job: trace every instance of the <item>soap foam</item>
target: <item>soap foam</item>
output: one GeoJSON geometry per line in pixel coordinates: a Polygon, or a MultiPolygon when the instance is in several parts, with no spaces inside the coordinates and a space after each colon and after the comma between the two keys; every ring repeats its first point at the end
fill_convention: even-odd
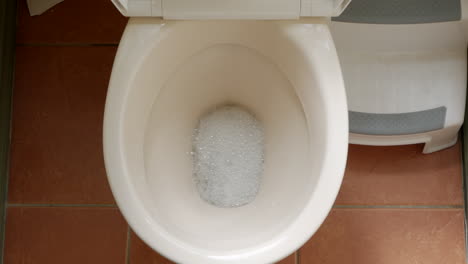
{"type": "Polygon", "coordinates": [[[194,179],[199,193],[203,200],[218,207],[229,208],[243,206],[253,201],[258,193],[263,172],[264,150],[264,133],[262,125],[255,117],[243,108],[238,106],[229,105],[217,108],[200,119],[198,126],[194,131],[193,138],[193,154],[194,179]]]}

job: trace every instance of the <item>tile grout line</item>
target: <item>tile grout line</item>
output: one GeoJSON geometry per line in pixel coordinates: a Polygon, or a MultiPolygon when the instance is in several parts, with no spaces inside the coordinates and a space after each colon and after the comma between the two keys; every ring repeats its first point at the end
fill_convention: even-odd
{"type": "Polygon", "coordinates": [[[125,260],[125,264],[130,264],[130,249],[131,243],[130,234],[131,236],[130,231],[130,227],[131,226],[127,225],[127,238],[126,245],[125,260]]]}
{"type": "MultiPolygon", "coordinates": [[[[465,235],[464,233],[465,251],[465,257],[468,256],[468,228],[467,224],[468,210],[468,195],[467,191],[468,185],[467,187],[468,181],[467,183],[468,173],[468,155],[467,151],[468,143],[468,134],[466,123],[466,116],[465,118],[465,123],[462,127],[460,132],[461,148],[460,153],[461,151],[462,181],[463,194],[464,206],[464,229],[465,235]]],[[[465,117],[468,113],[468,107],[465,107],[465,117]]],[[[467,259],[465,263],[468,263],[468,257],[467,259]]],[[[467,98],[468,100],[468,95],[467,98]]]]}
{"type": "Polygon", "coordinates": [[[334,205],[333,208],[336,209],[462,209],[465,207],[462,205],[334,205]]]}
{"type": "MultiPolygon", "coordinates": [[[[0,253],[1,258],[0,263],[0,264],[4,264],[5,247],[6,233],[6,225],[8,210],[8,195],[9,191],[10,171],[10,157],[8,154],[7,163],[7,169],[5,183],[6,187],[5,185],[4,203],[2,224],[2,228],[3,232],[1,234],[1,243],[2,247],[0,253]]],[[[10,141],[12,136],[11,134],[12,130],[10,128],[10,141]]],[[[11,117],[10,122],[11,123],[12,122],[12,118],[11,117]]]]}
{"type": "Polygon", "coordinates": [[[60,207],[85,208],[117,208],[117,205],[113,204],[22,204],[8,203],[5,205],[9,208],[22,207],[60,207]]]}
{"type": "Polygon", "coordinates": [[[16,43],[16,46],[23,47],[116,47],[120,44],[118,43],[88,43],[84,42],[82,43],[78,42],[74,43],[75,42],[71,42],[69,43],[16,43]]]}
{"type": "MultiPolygon", "coordinates": [[[[465,232],[464,236],[465,256],[468,256],[468,236],[467,215],[467,211],[468,207],[467,200],[467,181],[466,177],[467,173],[467,153],[465,153],[467,141],[466,143],[466,127],[467,126],[463,125],[459,133],[459,140],[461,141],[460,154],[461,158],[462,176],[461,174],[462,182],[462,189],[464,204],[464,232],[465,232]]],[[[465,116],[468,109],[468,108],[465,108],[465,116]]],[[[468,263],[468,259],[467,258],[466,263],[468,263]]]]}
{"type": "Polygon", "coordinates": [[[10,147],[12,128],[12,98],[14,82],[15,60],[15,39],[17,19],[17,3],[13,0],[6,0],[0,6],[0,25],[1,29],[0,38],[2,49],[0,50],[1,84],[0,99],[2,107],[2,124],[0,144],[1,148],[1,166],[2,170],[1,184],[6,184],[0,188],[5,192],[1,194],[1,202],[2,216],[0,220],[0,264],[4,263],[6,232],[7,209],[8,197],[9,174],[10,168],[10,147]]]}
{"type": "MultiPolygon", "coordinates": [[[[1,229],[2,230],[1,235],[1,243],[2,247],[0,251],[0,257],[1,255],[0,264],[4,263],[5,246],[6,234],[6,225],[8,210],[8,195],[9,191],[10,171],[10,148],[9,146],[8,151],[7,162],[5,174],[5,186],[4,188],[5,192],[3,196],[3,219],[1,219],[2,226],[1,229]]],[[[12,133],[12,117],[10,117],[10,124],[9,139],[11,143],[12,133]]],[[[10,106],[10,111],[12,111],[13,107],[12,102],[10,106]]]]}
{"type": "MultiPolygon", "coordinates": [[[[463,209],[465,205],[334,205],[332,209],[463,209]]],[[[6,206],[9,207],[94,207],[115,208],[119,207],[115,204],[60,204],[50,203],[40,204],[42,203],[35,204],[27,203],[23,204],[19,203],[7,203],[6,206]]]]}

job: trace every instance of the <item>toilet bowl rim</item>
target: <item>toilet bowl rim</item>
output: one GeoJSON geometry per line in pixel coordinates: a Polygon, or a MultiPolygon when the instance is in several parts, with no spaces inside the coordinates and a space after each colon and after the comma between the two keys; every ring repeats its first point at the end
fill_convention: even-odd
{"type": "MultiPolygon", "coordinates": [[[[346,159],[347,145],[347,120],[346,101],[344,93],[344,85],[341,80],[336,80],[328,86],[334,86],[341,87],[343,91],[341,95],[333,95],[331,91],[326,96],[330,97],[323,100],[330,100],[331,96],[339,106],[340,110],[334,109],[329,105],[327,110],[334,112],[340,112],[342,113],[334,116],[338,119],[346,121],[346,124],[337,125],[334,119],[327,123],[328,129],[331,130],[333,135],[329,135],[327,139],[328,153],[324,153],[325,157],[324,167],[330,175],[342,175],[338,177],[330,177],[326,182],[322,176],[317,188],[319,191],[313,195],[318,196],[327,197],[325,204],[319,208],[321,210],[311,210],[311,203],[316,200],[311,198],[308,205],[295,222],[291,224],[290,228],[298,225],[310,228],[305,233],[314,233],[322,223],[331,208],[341,183],[344,166],[346,159]],[[316,221],[312,227],[310,223],[303,222],[312,219],[322,220],[316,221]],[[343,152],[333,155],[329,150],[337,150],[343,152]],[[342,164],[333,169],[329,167],[337,164],[342,164]],[[320,215],[320,217],[313,217],[316,215],[320,215]],[[345,146],[341,145],[346,142],[345,146]],[[324,193],[325,190],[329,191],[324,193]]],[[[114,196],[125,217],[138,235],[152,247],[158,250],[163,254],[173,259],[178,259],[176,252],[181,253],[172,246],[165,246],[157,245],[161,240],[166,239],[170,240],[170,234],[164,234],[164,230],[160,229],[152,233],[161,235],[157,240],[153,236],[146,231],[156,228],[148,223],[146,217],[150,217],[138,201],[136,194],[132,194],[133,189],[129,188],[125,189],[117,183],[117,175],[122,174],[125,170],[125,159],[122,155],[121,144],[116,151],[115,140],[111,140],[109,134],[119,132],[119,120],[110,120],[108,114],[108,103],[117,103],[115,101],[106,103],[106,116],[104,134],[104,143],[106,167],[114,196]],[[123,198],[124,192],[131,196],[132,201],[123,198]],[[119,170],[114,165],[117,163],[121,162],[119,170]],[[129,207],[130,203],[134,207],[129,207]],[[146,228],[141,227],[146,224],[146,228]],[[108,152],[114,152],[112,155],[108,152]]],[[[288,244],[286,236],[282,236],[281,240],[268,243],[269,245],[255,251],[249,251],[249,256],[261,254],[260,252],[286,252],[294,248],[288,244]]],[[[109,93],[114,92],[115,84],[110,83],[109,93]]],[[[310,236],[303,234],[300,245],[310,236]]],[[[327,65],[331,68],[336,72],[337,65],[327,65]]],[[[194,252],[189,253],[194,257],[200,252],[194,252]]],[[[216,256],[212,256],[211,260],[217,260],[216,256]]],[[[220,258],[229,262],[228,259],[218,256],[220,258]]],[[[121,175],[121,179],[127,177],[127,175],[121,175]]],[[[292,233],[288,229],[284,233],[292,233]]],[[[119,59],[117,56],[115,66],[119,59]]],[[[337,64],[337,61],[330,64],[337,64]]]]}

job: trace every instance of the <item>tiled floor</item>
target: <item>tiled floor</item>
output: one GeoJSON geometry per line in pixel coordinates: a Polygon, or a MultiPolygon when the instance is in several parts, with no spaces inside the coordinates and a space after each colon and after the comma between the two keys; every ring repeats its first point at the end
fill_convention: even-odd
{"type": "MultiPolygon", "coordinates": [[[[16,82],[14,92],[13,127],[4,264],[28,263],[39,264],[73,263],[120,264],[172,263],[153,251],[128,229],[113,200],[104,172],[101,144],[102,120],[105,95],[116,47],[126,22],[108,0],[66,0],[42,16],[29,18],[24,0],[20,0],[17,39],[16,82]]],[[[351,146],[345,179],[334,209],[316,234],[303,248],[280,263],[325,264],[352,263],[363,264],[408,264],[412,263],[437,264],[465,264],[464,226],[460,145],[431,155],[421,155],[422,145],[397,147],[379,147],[351,146]]]]}

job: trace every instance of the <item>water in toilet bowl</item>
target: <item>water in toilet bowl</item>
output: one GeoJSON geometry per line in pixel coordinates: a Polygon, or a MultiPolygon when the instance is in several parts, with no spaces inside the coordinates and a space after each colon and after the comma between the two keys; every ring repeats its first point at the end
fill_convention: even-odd
{"type": "Polygon", "coordinates": [[[194,181],[201,198],[214,206],[226,208],[243,206],[253,201],[259,190],[263,172],[264,150],[264,131],[261,122],[253,115],[241,106],[231,105],[226,105],[215,109],[202,116],[193,134],[193,153],[192,151],[194,181]]]}

